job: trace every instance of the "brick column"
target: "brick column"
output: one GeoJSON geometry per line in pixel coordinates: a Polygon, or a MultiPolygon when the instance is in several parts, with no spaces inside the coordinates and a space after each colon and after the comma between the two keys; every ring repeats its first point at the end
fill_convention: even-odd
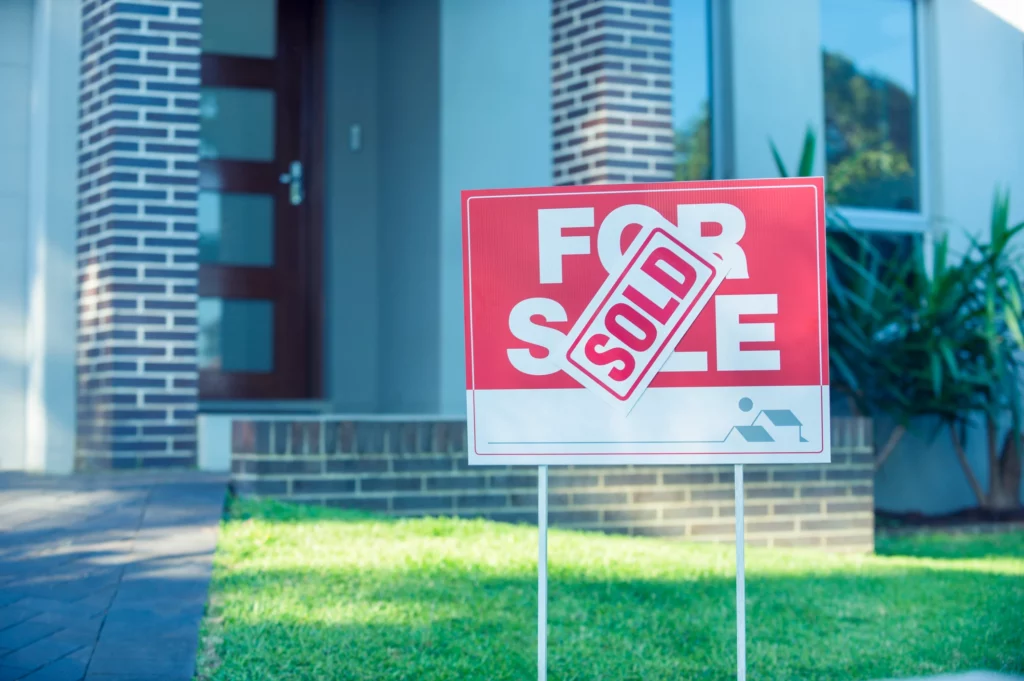
{"type": "Polygon", "coordinates": [[[552,78],[554,146],[554,176],[556,184],[582,184],[606,182],[644,182],[672,180],[674,149],[671,101],[671,14],[668,0],[552,0],[552,78]]]}
{"type": "Polygon", "coordinates": [[[114,3],[92,0],[83,3],[79,144],[78,272],[79,292],[77,352],[78,398],[77,469],[92,469],[195,465],[196,456],[197,364],[197,223],[200,0],[142,0],[114,3]]]}

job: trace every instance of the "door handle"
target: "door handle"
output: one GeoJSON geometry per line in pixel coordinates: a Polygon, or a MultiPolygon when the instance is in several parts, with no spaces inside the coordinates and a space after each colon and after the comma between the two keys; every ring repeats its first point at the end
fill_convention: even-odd
{"type": "Polygon", "coordinates": [[[290,173],[282,173],[279,178],[280,183],[289,185],[289,200],[291,204],[296,206],[301,204],[304,199],[303,176],[303,167],[301,162],[297,160],[290,163],[290,173]]]}

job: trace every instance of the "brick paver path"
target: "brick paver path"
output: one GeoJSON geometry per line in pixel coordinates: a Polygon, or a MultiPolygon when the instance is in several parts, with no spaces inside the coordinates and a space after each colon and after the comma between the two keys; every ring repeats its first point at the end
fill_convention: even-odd
{"type": "Polygon", "coordinates": [[[78,681],[82,680],[185,681],[193,679],[199,626],[204,611],[218,527],[226,491],[226,479],[190,472],[157,472],[73,476],[62,478],[0,473],[0,681],[78,681]]]}

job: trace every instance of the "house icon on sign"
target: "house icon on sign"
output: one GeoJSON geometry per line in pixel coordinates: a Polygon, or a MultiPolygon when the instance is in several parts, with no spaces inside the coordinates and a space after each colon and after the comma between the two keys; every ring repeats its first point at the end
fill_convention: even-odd
{"type": "Polygon", "coordinates": [[[750,425],[738,425],[733,427],[726,437],[726,442],[733,441],[740,441],[748,443],[765,443],[769,442],[784,443],[806,443],[807,441],[802,435],[802,424],[793,412],[787,409],[776,409],[774,410],[760,410],[750,425]]]}

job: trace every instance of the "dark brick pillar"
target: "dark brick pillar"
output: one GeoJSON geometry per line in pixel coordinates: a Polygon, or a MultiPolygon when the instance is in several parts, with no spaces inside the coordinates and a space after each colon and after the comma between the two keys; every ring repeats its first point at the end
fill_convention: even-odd
{"type": "Polygon", "coordinates": [[[79,145],[78,318],[77,358],[79,410],[76,465],[78,469],[127,468],[154,466],[194,466],[196,457],[197,366],[197,229],[200,0],[113,2],[93,0],[83,3],[79,145]]]}
{"type": "Polygon", "coordinates": [[[648,182],[674,179],[674,142],[672,126],[671,35],[671,14],[668,0],[552,0],[552,51],[554,155],[555,184],[582,184],[608,182],[648,182]]]}

